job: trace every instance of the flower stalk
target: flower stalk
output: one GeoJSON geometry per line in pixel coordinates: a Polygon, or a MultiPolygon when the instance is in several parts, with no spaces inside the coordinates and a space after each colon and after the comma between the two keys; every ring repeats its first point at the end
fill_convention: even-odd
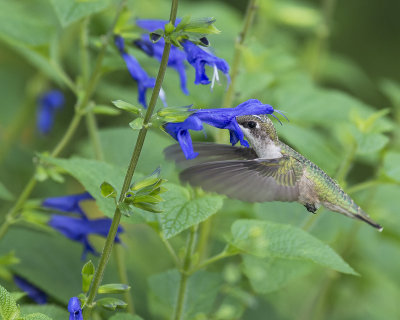
{"type": "MultiPolygon", "coordinates": [[[[128,190],[139,159],[144,142],[148,129],[148,125],[156,104],[167,67],[171,43],[165,42],[164,50],[156,80],[148,108],[143,121],[143,126],[139,132],[135,147],[127,170],[122,189],[120,193],[119,202],[123,201],[125,194],[128,190]]],[[[115,237],[117,232],[121,217],[121,213],[117,206],[115,211],[111,226],[99,262],[89,293],[88,298],[85,304],[83,314],[84,319],[89,319],[91,311],[93,307],[95,298],[103,277],[105,269],[111,253],[115,237]]],[[[172,0],[170,17],[170,21],[173,25],[175,23],[178,5],[178,0],[172,0]]]]}

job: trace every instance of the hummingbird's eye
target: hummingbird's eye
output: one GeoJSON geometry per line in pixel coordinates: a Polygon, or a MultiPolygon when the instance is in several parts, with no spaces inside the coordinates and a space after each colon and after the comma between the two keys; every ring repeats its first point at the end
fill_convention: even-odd
{"type": "Polygon", "coordinates": [[[255,128],[257,125],[258,124],[254,121],[249,121],[247,124],[247,126],[251,129],[255,128]]]}

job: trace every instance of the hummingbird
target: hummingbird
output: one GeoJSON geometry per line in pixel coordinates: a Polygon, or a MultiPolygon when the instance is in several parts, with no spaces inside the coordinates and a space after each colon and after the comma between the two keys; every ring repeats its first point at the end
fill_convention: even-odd
{"type": "Polygon", "coordinates": [[[194,150],[200,154],[194,159],[187,161],[179,149],[179,145],[173,145],[166,148],[164,152],[167,160],[173,160],[184,169],[180,174],[181,181],[197,187],[201,187],[206,191],[219,193],[235,199],[250,202],[267,202],[271,201],[298,202],[303,205],[310,212],[315,213],[319,207],[323,206],[331,211],[340,213],[352,218],[358,219],[367,223],[380,231],[384,230],[378,223],[374,222],[334,180],[315,164],[286,144],[280,141],[272,121],[265,115],[245,115],[236,118],[238,124],[249,143],[251,147],[244,147],[202,142],[193,143],[194,150]]]}

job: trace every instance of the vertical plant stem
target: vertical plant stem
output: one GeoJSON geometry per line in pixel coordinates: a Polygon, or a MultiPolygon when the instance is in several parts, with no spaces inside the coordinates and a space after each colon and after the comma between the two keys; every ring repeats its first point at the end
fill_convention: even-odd
{"type": "MultiPolygon", "coordinates": [[[[126,267],[125,258],[125,254],[124,249],[121,245],[117,245],[114,250],[115,260],[117,268],[119,278],[121,283],[126,284],[130,283],[129,282],[128,275],[126,267]]],[[[128,291],[124,293],[124,297],[125,301],[127,304],[127,309],[129,313],[134,314],[135,310],[133,300],[131,293],[128,291]]]]}
{"type": "Polygon", "coordinates": [[[311,60],[312,64],[311,73],[314,79],[318,80],[320,68],[321,61],[324,56],[328,50],[327,42],[329,38],[332,26],[332,19],[336,3],[336,0],[322,0],[322,6],[321,11],[323,19],[322,23],[320,25],[317,30],[317,36],[316,41],[315,52],[311,60]]]}
{"type": "Polygon", "coordinates": [[[227,91],[224,98],[223,106],[227,108],[232,106],[233,101],[235,92],[235,86],[241,60],[243,45],[249,30],[254,18],[258,5],[258,0],[249,0],[246,13],[244,19],[244,24],[242,29],[235,41],[235,48],[233,60],[231,67],[231,82],[227,91]]]}
{"type": "MultiPolygon", "coordinates": [[[[102,47],[96,61],[93,73],[92,73],[87,85],[83,91],[83,96],[77,100],[75,108],[75,113],[66,131],[61,139],[50,154],[53,157],[57,157],[65,148],[68,145],[80,123],[84,110],[88,103],[97,84],[101,74],[101,67],[109,42],[113,35],[113,31],[126,0],[122,0],[117,10],[115,19],[109,31],[104,39],[102,47]]],[[[17,200],[16,203],[7,214],[3,223],[0,227],[0,240],[3,238],[9,227],[15,219],[20,209],[21,209],[32,192],[37,182],[35,178],[35,173],[30,179],[25,188],[17,200]]]]}
{"type": "MultiPolygon", "coordinates": [[[[127,171],[119,198],[119,202],[123,201],[125,194],[128,190],[132,180],[148,129],[148,125],[156,104],[164,77],[167,66],[171,44],[166,40],[161,61],[155,84],[147,111],[145,115],[142,128],[139,132],[137,140],[127,171]]],[[[114,241],[118,228],[121,217],[121,213],[117,206],[112,222],[100,259],[89,293],[88,298],[85,304],[83,314],[84,319],[89,319],[94,300],[96,296],[99,285],[100,286],[104,273],[107,264],[111,253],[114,241]]],[[[172,0],[170,19],[171,23],[175,24],[178,5],[178,0],[172,0]]]]}
{"type": "Polygon", "coordinates": [[[86,119],[86,123],[90,139],[94,149],[95,153],[96,159],[100,160],[104,160],[104,155],[98,130],[96,118],[93,112],[89,111],[86,115],[85,117],[86,119]]]}
{"type": "Polygon", "coordinates": [[[177,301],[175,306],[175,310],[173,320],[183,320],[183,308],[185,303],[187,287],[187,283],[189,278],[189,272],[191,265],[192,261],[191,261],[196,241],[197,229],[198,225],[191,227],[188,239],[188,241],[184,258],[182,270],[180,270],[181,274],[181,278],[180,281],[177,301]]]}

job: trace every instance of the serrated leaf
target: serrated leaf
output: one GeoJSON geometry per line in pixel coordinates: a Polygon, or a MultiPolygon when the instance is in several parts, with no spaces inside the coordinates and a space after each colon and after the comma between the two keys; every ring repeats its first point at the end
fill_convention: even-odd
{"type": "Polygon", "coordinates": [[[195,198],[191,198],[189,191],[185,188],[175,184],[167,183],[166,186],[168,190],[163,196],[164,201],[159,204],[159,205],[164,211],[159,217],[163,232],[163,236],[167,239],[176,235],[186,229],[205,220],[210,216],[216,213],[223,206],[223,197],[216,195],[205,195],[195,198]]]}
{"type": "Polygon", "coordinates": [[[110,0],[102,0],[82,1],[60,0],[50,0],[54,8],[62,26],[65,27],[74,22],[80,19],[98,12],[103,10],[110,4],[110,0]]]}
{"type": "Polygon", "coordinates": [[[93,107],[92,112],[95,114],[107,115],[112,116],[116,116],[120,114],[120,111],[116,109],[106,105],[97,105],[93,107]]]}
{"type": "Polygon", "coordinates": [[[98,290],[99,295],[100,294],[111,293],[124,293],[130,290],[131,286],[125,284],[121,284],[117,283],[119,284],[109,284],[101,285],[98,290]]]}
{"type": "Polygon", "coordinates": [[[3,287],[0,284],[0,316],[5,320],[16,320],[19,316],[20,312],[15,301],[12,297],[10,293],[3,287]]]}
{"type": "Polygon", "coordinates": [[[296,227],[290,225],[273,223],[272,222],[257,220],[238,220],[232,225],[233,245],[240,249],[245,253],[254,255],[263,258],[271,257],[309,261],[345,273],[356,275],[358,274],[331,248],[306,232],[296,227]]]}
{"type": "Polygon", "coordinates": [[[398,152],[391,151],[387,153],[386,154],[384,160],[384,165],[383,165],[386,175],[400,183],[400,153],[398,152]]]}
{"type": "Polygon", "coordinates": [[[46,315],[42,313],[31,313],[33,314],[26,315],[21,319],[26,320],[52,320],[52,318],[51,318],[46,315]]]}
{"type": "Polygon", "coordinates": [[[0,199],[8,201],[12,201],[14,198],[13,194],[8,190],[2,182],[0,182],[0,199]]]}
{"type": "Polygon", "coordinates": [[[100,186],[101,193],[104,198],[116,198],[117,196],[117,192],[115,188],[109,183],[107,182],[103,182],[100,186]]]}
{"type": "MultiPolygon", "coordinates": [[[[186,297],[183,309],[182,319],[195,319],[197,315],[203,314],[207,314],[211,311],[222,282],[222,280],[219,274],[203,271],[199,271],[189,277],[187,284],[186,297]]],[[[153,313],[163,318],[169,318],[173,313],[177,301],[180,279],[180,273],[174,269],[162,273],[151,276],[148,281],[150,289],[150,306],[153,313]]]]}
{"type": "Polygon", "coordinates": [[[123,309],[127,307],[127,303],[119,299],[110,297],[106,297],[108,298],[103,298],[96,301],[96,304],[108,310],[114,311],[115,310],[118,308],[119,309],[123,309]]]}
{"type": "Polygon", "coordinates": [[[145,119],[141,118],[138,118],[134,120],[129,123],[129,126],[134,130],[138,130],[142,129],[143,125],[143,120],[145,119]]]}

